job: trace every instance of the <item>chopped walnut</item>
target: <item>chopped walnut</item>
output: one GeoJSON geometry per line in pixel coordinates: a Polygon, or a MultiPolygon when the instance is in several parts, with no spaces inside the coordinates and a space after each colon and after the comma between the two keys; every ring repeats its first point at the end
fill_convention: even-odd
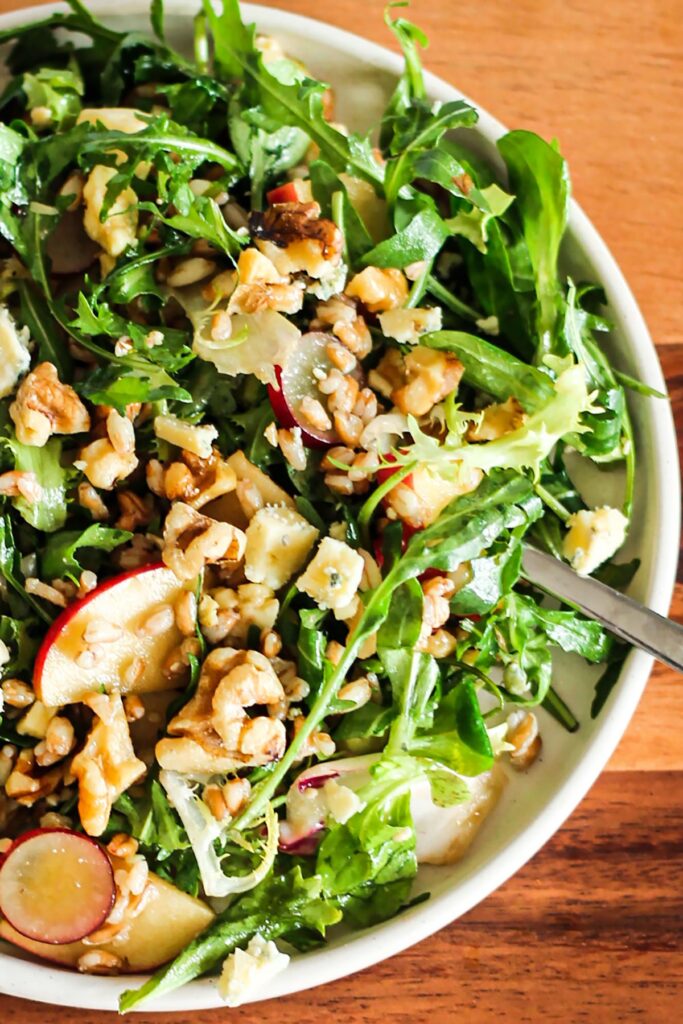
{"type": "MultiPolygon", "coordinates": [[[[334,335],[354,357],[363,358],[370,353],[372,345],[371,335],[363,317],[358,314],[356,302],[346,296],[336,295],[316,306],[316,318],[310,325],[312,330],[331,328],[334,335]]],[[[335,360],[343,361],[343,356],[335,352],[335,356],[330,355],[333,363],[345,372],[350,372],[348,360],[345,361],[346,369],[335,360]]]]}
{"type": "Polygon", "coordinates": [[[304,283],[296,281],[291,283],[272,283],[257,282],[250,284],[239,284],[231,295],[228,305],[228,313],[252,314],[268,309],[289,315],[293,315],[301,310],[303,303],[305,288],[304,283]]]}
{"type": "Polygon", "coordinates": [[[92,693],[85,697],[83,702],[94,711],[96,718],[83,747],[73,759],[70,770],[79,783],[79,816],[85,832],[93,836],[101,835],[106,828],[114,800],[146,773],[146,765],[135,756],[121,695],[92,693]]]}
{"type": "Polygon", "coordinates": [[[275,204],[264,211],[252,211],[249,218],[250,233],[261,253],[268,257],[280,274],[284,276],[303,271],[311,277],[318,279],[328,273],[330,268],[340,264],[343,246],[343,237],[336,225],[330,220],[320,217],[320,207],[316,202],[275,204]]]}
{"type": "Polygon", "coordinates": [[[154,515],[153,499],[149,495],[142,497],[129,490],[118,490],[116,496],[120,514],[115,524],[120,530],[133,531],[142,526],[147,526],[151,521],[154,515]]]}
{"type": "Polygon", "coordinates": [[[450,608],[449,599],[455,592],[455,583],[446,576],[435,576],[425,582],[422,587],[424,600],[422,626],[418,648],[422,648],[432,633],[447,622],[450,616],[450,608]]]}
{"type": "MultiPolygon", "coordinates": [[[[335,752],[336,748],[335,741],[326,733],[315,729],[306,739],[299,750],[296,760],[298,762],[310,756],[321,757],[330,757],[335,752]]],[[[299,733],[304,726],[306,719],[302,714],[294,719],[294,732],[295,736],[299,733]]]]}
{"type": "Polygon", "coordinates": [[[5,792],[8,797],[23,806],[30,807],[40,800],[52,794],[62,783],[64,776],[64,766],[60,764],[45,771],[39,767],[33,750],[25,749],[19,752],[17,759],[5,783],[5,792]]]}
{"type": "Polygon", "coordinates": [[[227,523],[218,521],[202,515],[185,503],[175,501],[166,519],[164,526],[164,544],[162,555],[164,563],[183,581],[192,579],[199,575],[206,564],[221,562],[239,562],[245,554],[246,537],[243,531],[227,523]]]}
{"type": "Polygon", "coordinates": [[[206,459],[186,450],[181,451],[176,460],[165,467],[154,460],[147,465],[147,478],[150,489],[172,501],[180,500],[196,509],[221,496],[234,490],[237,480],[235,472],[221,457],[215,448],[206,459]]]}
{"type": "Polygon", "coordinates": [[[271,588],[261,583],[247,583],[241,585],[235,590],[225,587],[213,589],[202,597],[199,612],[199,618],[203,634],[210,643],[220,643],[228,637],[233,641],[244,642],[252,625],[263,631],[271,628],[276,620],[279,609],[279,602],[271,588]]]}
{"type": "Polygon", "coordinates": [[[371,385],[385,395],[388,384],[391,388],[390,397],[402,413],[417,416],[426,415],[439,401],[458,388],[464,369],[459,360],[450,354],[416,345],[404,358],[396,350],[390,349],[385,355],[369,378],[371,385]]]}
{"type": "Polygon", "coordinates": [[[90,417],[85,407],[72,387],[62,383],[59,379],[56,367],[51,362],[43,362],[27,375],[20,385],[14,401],[10,406],[9,413],[15,425],[17,438],[23,444],[39,447],[44,446],[52,434],[75,434],[90,430],[90,417]]]}
{"type": "Polygon", "coordinates": [[[285,748],[284,726],[280,721],[261,715],[248,718],[246,708],[255,705],[267,705],[284,700],[284,690],[268,659],[256,651],[241,651],[231,648],[218,648],[209,654],[203,665],[196,693],[168,725],[169,737],[159,741],[156,748],[157,759],[161,767],[180,771],[223,772],[248,765],[261,765],[281,757],[285,748]]]}

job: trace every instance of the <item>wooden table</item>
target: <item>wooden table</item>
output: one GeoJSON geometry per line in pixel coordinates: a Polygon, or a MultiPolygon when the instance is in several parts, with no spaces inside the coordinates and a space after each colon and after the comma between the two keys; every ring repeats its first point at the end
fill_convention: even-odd
{"type": "MultiPolygon", "coordinates": [[[[629,730],[604,775],[566,825],[525,869],[464,918],[391,961],[324,988],[238,1011],[241,1024],[328,1024],[341,1018],[347,1024],[443,1024],[458,1020],[462,1024],[577,1024],[581,1022],[671,1024],[683,1019],[683,689],[675,673],[658,667],[629,730]]],[[[636,294],[658,347],[678,418],[679,439],[683,421],[683,210],[680,197],[683,144],[679,118],[683,103],[683,25],[677,0],[516,0],[493,0],[462,6],[447,0],[414,0],[411,15],[432,39],[426,60],[429,69],[457,84],[511,127],[528,127],[547,137],[557,135],[572,169],[575,195],[608,243],[636,294]]],[[[307,0],[272,0],[277,7],[317,16],[386,44],[381,0],[341,0],[330,6],[307,0]]],[[[10,1024],[99,1024],[115,1015],[64,1009],[0,997],[0,1020],[10,1024]]],[[[142,1022],[215,1022],[238,1018],[226,1010],[188,1015],[140,1014],[142,1022]]],[[[683,578],[680,574],[672,612],[683,617],[683,578]]],[[[17,6],[21,0],[0,0],[0,11],[17,6]]]]}

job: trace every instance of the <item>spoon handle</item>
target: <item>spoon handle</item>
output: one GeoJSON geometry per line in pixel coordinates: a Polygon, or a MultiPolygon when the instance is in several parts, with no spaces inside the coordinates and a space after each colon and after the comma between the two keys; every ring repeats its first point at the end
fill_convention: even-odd
{"type": "Polygon", "coordinates": [[[522,574],[529,581],[548,593],[559,598],[600,623],[624,641],[645,651],[678,671],[683,673],[683,626],[657,613],[629,597],[594,579],[577,575],[568,565],[549,555],[525,544],[522,561],[522,574]]]}

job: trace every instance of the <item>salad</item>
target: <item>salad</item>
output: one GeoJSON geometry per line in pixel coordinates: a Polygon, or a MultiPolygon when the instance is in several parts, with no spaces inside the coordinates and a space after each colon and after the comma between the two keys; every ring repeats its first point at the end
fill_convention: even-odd
{"type": "Polygon", "coordinates": [[[609,329],[599,285],[569,280],[557,271],[571,187],[558,145],[517,130],[497,142],[505,175],[471,153],[477,111],[464,100],[434,104],[426,94],[419,54],[427,39],[393,7],[385,15],[406,62],[377,129],[367,138],[334,121],[335,94],[278,44],[242,22],[237,0],[207,3],[194,20],[193,57],[180,54],[167,41],[162,0],[152,3],[153,37],[113,31],[72,0],[68,12],[0,33],[10,75],[0,99],[0,666],[0,937],[31,954],[86,973],[157,972],[120,999],[123,1013],[203,975],[215,975],[226,1002],[235,1006],[299,952],[322,946],[335,926],[364,929],[407,908],[419,864],[451,865],[466,853],[513,771],[529,770],[541,751],[544,713],[574,732],[580,724],[553,684],[552,650],[559,648],[603,667],[591,711],[600,712],[626,653],[598,624],[548,602],[520,576],[522,544],[528,541],[619,587],[629,582],[638,564],[612,562],[629,529],[636,457],[624,389],[653,393],[612,367],[598,339],[609,329]],[[569,473],[581,460],[626,473],[622,508],[587,506],[569,473]]]}

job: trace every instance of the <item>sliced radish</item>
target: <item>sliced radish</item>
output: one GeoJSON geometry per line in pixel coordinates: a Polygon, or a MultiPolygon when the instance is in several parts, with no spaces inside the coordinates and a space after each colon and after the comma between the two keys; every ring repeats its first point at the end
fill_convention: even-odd
{"type": "Polygon", "coordinates": [[[301,403],[306,398],[316,399],[326,409],[327,399],[317,388],[318,380],[334,369],[327,353],[327,346],[333,338],[329,335],[321,332],[309,332],[301,337],[296,348],[289,357],[285,366],[275,369],[280,390],[268,386],[269,396],[274,413],[282,426],[289,428],[296,426],[301,427],[303,443],[311,448],[322,448],[340,443],[340,438],[334,429],[322,430],[312,427],[308,420],[301,415],[301,403]]]}
{"type": "Polygon", "coordinates": [[[48,944],[28,938],[13,928],[7,920],[0,920],[0,938],[33,955],[68,968],[76,969],[80,958],[94,948],[114,954],[121,962],[120,973],[148,972],[172,959],[214,919],[213,911],[204,903],[150,873],[141,910],[108,943],[94,947],[79,941],[60,945],[48,944]]]}
{"type": "Polygon", "coordinates": [[[39,829],[24,834],[15,841],[0,867],[0,911],[15,929],[28,938],[50,944],[63,944],[77,941],[99,928],[110,913],[115,897],[114,875],[110,861],[104,849],[90,838],[66,829],[39,829]]]}
{"type": "Polygon", "coordinates": [[[166,614],[168,625],[156,613],[171,609],[183,592],[183,586],[171,570],[163,566],[153,564],[108,580],[80,601],[75,602],[63,611],[49,629],[37,655],[34,671],[34,687],[39,698],[45,706],[54,707],[80,701],[87,693],[102,689],[137,694],[167,689],[170,681],[163,674],[164,663],[171,651],[181,643],[183,638],[172,615],[166,614]],[[147,628],[154,615],[155,622],[147,628]]]}
{"type": "Polygon", "coordinates": [[[343,785],[355,791],[369,780],[371,766],[379,759],[377,753],[317,764],[301,773],[292,784],[287,794],[286,817],[280,824],[279,849],[293,855],[308,855],[314,853],[325,827],[329,809],[324,788],[329,781],[343,778],[343,785]]]}

